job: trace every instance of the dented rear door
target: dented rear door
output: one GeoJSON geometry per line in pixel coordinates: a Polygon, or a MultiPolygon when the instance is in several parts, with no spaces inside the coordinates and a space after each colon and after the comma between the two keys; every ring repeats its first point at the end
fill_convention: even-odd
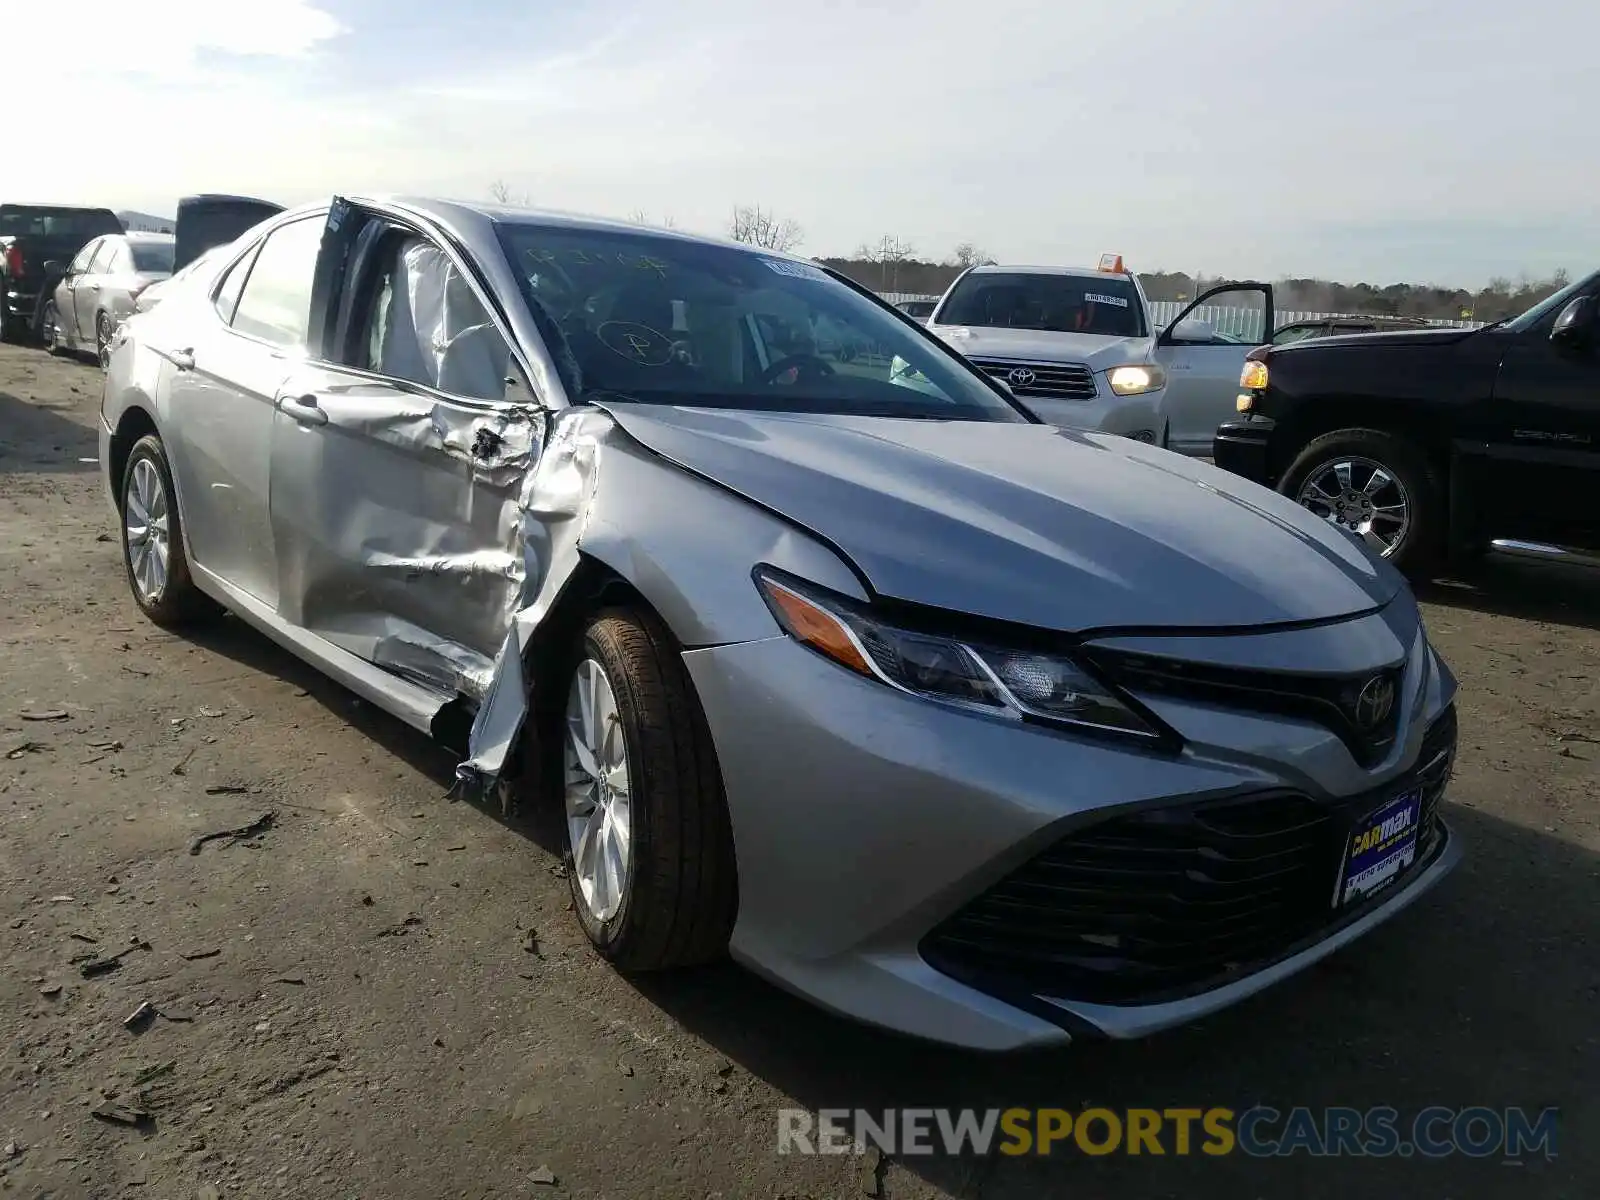
{"type": "Polygon", "coordinates": [[[280,613],[287,621],[446,696],[481,697],[520,594],[523,573],[518,544],[518,493],[543,425],[539,409],[507,400],[509,354],[504,336],[487,314],[458,260],[423,238],[336,203],[325,238],[312,321],[323,341],[320,354],[288,378],[276,399],[271,446],[271,519],[278,560],[280,613]]]}

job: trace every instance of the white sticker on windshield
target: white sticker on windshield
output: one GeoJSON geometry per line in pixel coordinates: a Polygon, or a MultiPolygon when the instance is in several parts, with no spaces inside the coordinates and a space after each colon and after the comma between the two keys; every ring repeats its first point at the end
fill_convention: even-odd
{"type": "Polygon", "coordinates": [[[820,280],[828,278],[826,273],[819,268],[805,263],[778,260],[764,259],[764,263],[775,272],[787,276],[805,279],[820,280]]]}
{"type": "Polygon", "coordinates": [[[1129,301],[1125,298],[1111,296],[1102,294],[1086,293],[1084,297],[1086,302],[1102,304],[1123,308],[1129,307],[1129,301]]]}

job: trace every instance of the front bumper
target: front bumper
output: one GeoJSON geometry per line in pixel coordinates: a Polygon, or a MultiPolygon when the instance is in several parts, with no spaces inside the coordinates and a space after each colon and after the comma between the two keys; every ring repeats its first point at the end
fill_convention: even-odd
{"type": "Polygon", "coordinates": [[[1166,755],[951,710],[863,680],[783,637],[686,652],[685,657],[711,728],[728,798],[739,865],[740,911],[730,946],[735,959],[827,1009],[898,1032],[973,1049],[1000,1051],[1064,1044],[1076,1036],[1134,1037],[1182,1023],[1240,1000],[1308,966],[1405,907],[1444,876],[1460,857],[1453,837],[1441,826],[1428,854],[1367,907],[1327,926],[1242,974],[1162,1003],[1098,1005],[1070,995],[1022,995],[935,969],[923,952],[930,932],[1070,834],[1121,815],[1289,788],[1350,798],[1400,779],[1421,753],[1422,724],[1440,715],[1448,700],[1438,682],[1415,684],[1410,704],[1417,727],[1386,772],[1359,773],[1332,735],[1306,723],[1165,705],[1158,712],[1192,743],[1184,755],[1166,755]],[[1218,729],[1237,741],[1235,751],[1214,744],[1218,729]]]}
{"type": "Polygon", "coordinates": [[[1274,482],[1270,477],[1270,445],[1275,423],[1271,418],[1255,416],[1238,421],[1226,422],[1219,427],[1213,441],[1213,461],[1218,467],[1256,482],[1269,486],[1274,482]]]}
{"type": "Polygon", "coordinates": [[[1161,407],[1164,389],[1135,396],[1121,397],[1110,392],[1102,376],[1096,376],[1101,393],[1093,400],[1070,400],[1028,395],[1018,396],[1016,401],[1041,420],[1059,427],[1099,432],[1133,438],[1150,444],[1161,445],[1163,440],[1161,407]]]}

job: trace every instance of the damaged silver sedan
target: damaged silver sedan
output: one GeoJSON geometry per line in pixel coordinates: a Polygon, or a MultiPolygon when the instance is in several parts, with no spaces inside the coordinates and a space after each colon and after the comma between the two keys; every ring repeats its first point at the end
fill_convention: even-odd
{"type": "Polygon", "coordinates": [[[1140,1035],[1218,1009],[1297,971],[1397,912],[1445,875],[1460,853],[1439,812],[1456,744],[1453,677],[1431,649],[1415,603],[1398,574],[1291,501],[1193,461],[1132,442],[1045,426],[911,320],[813,263],[740,246],[609,222],[437,202],[340,199],[276,215],[194,268],[120,331],[107,377],[100,453],[135,601],[157,623],[175,627],[227,609],[377,706],[461,749],[460,791],[557,806],[564,815],[575,912],[598,951],[627,971],[733,957],[833,1011],[923,1037],[987,1050],[1140,1035]]]}

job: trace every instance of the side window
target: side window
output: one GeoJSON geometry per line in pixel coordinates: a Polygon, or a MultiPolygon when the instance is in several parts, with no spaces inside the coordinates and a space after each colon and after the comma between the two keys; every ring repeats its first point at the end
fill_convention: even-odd
{"type": "Polygon", "coordinates": [[[127,243],[119,239],[110,239],[114,243],[110,259],[102,270],[114,274],[126,274],[133,272],[133,266],[131,250],[127,243]]]}
{"type": "MultiPolygon", "coordinates": [[[[314,274],[325,221],[320,215],[285,224],[268,235],[258,251],[233,311],[231,325],[237,331],[278,346],[301,347],[306,343],[314,274]]],[[[224,291],[233,280],[224,281],[224,291]]]]}
{"type": "Polygon", "coordinates": [[[68,269],[68,273],[75,274],[85,273],[102,243],[102,239],[93,239],[85,245],[73,259],[68,269]]]}
{"type": "Polygon", "coordinates": [[[380,255],[379,273],[357,342],[359,361],[350,364],[390,377],[470,399],[495,402],[504,398],[509,358],[508,346],[460,270],[443,250],[417,237],[396,235],[380,255]]]}
{"type": "Polygon", "coordinates": [[[257,247],[249,251],[229,269],[218,286],[214,300],[214,306],[219,316],[226,322],[231,323],[245,281],[256,256],[257,247]]]}
{"type": "Polygon", "coordinates": [[[98,249],[86,269],[86,273],[97,274],[106,272],[119,244],[119,239],[109,237],[102,240],[98,249]]]}

